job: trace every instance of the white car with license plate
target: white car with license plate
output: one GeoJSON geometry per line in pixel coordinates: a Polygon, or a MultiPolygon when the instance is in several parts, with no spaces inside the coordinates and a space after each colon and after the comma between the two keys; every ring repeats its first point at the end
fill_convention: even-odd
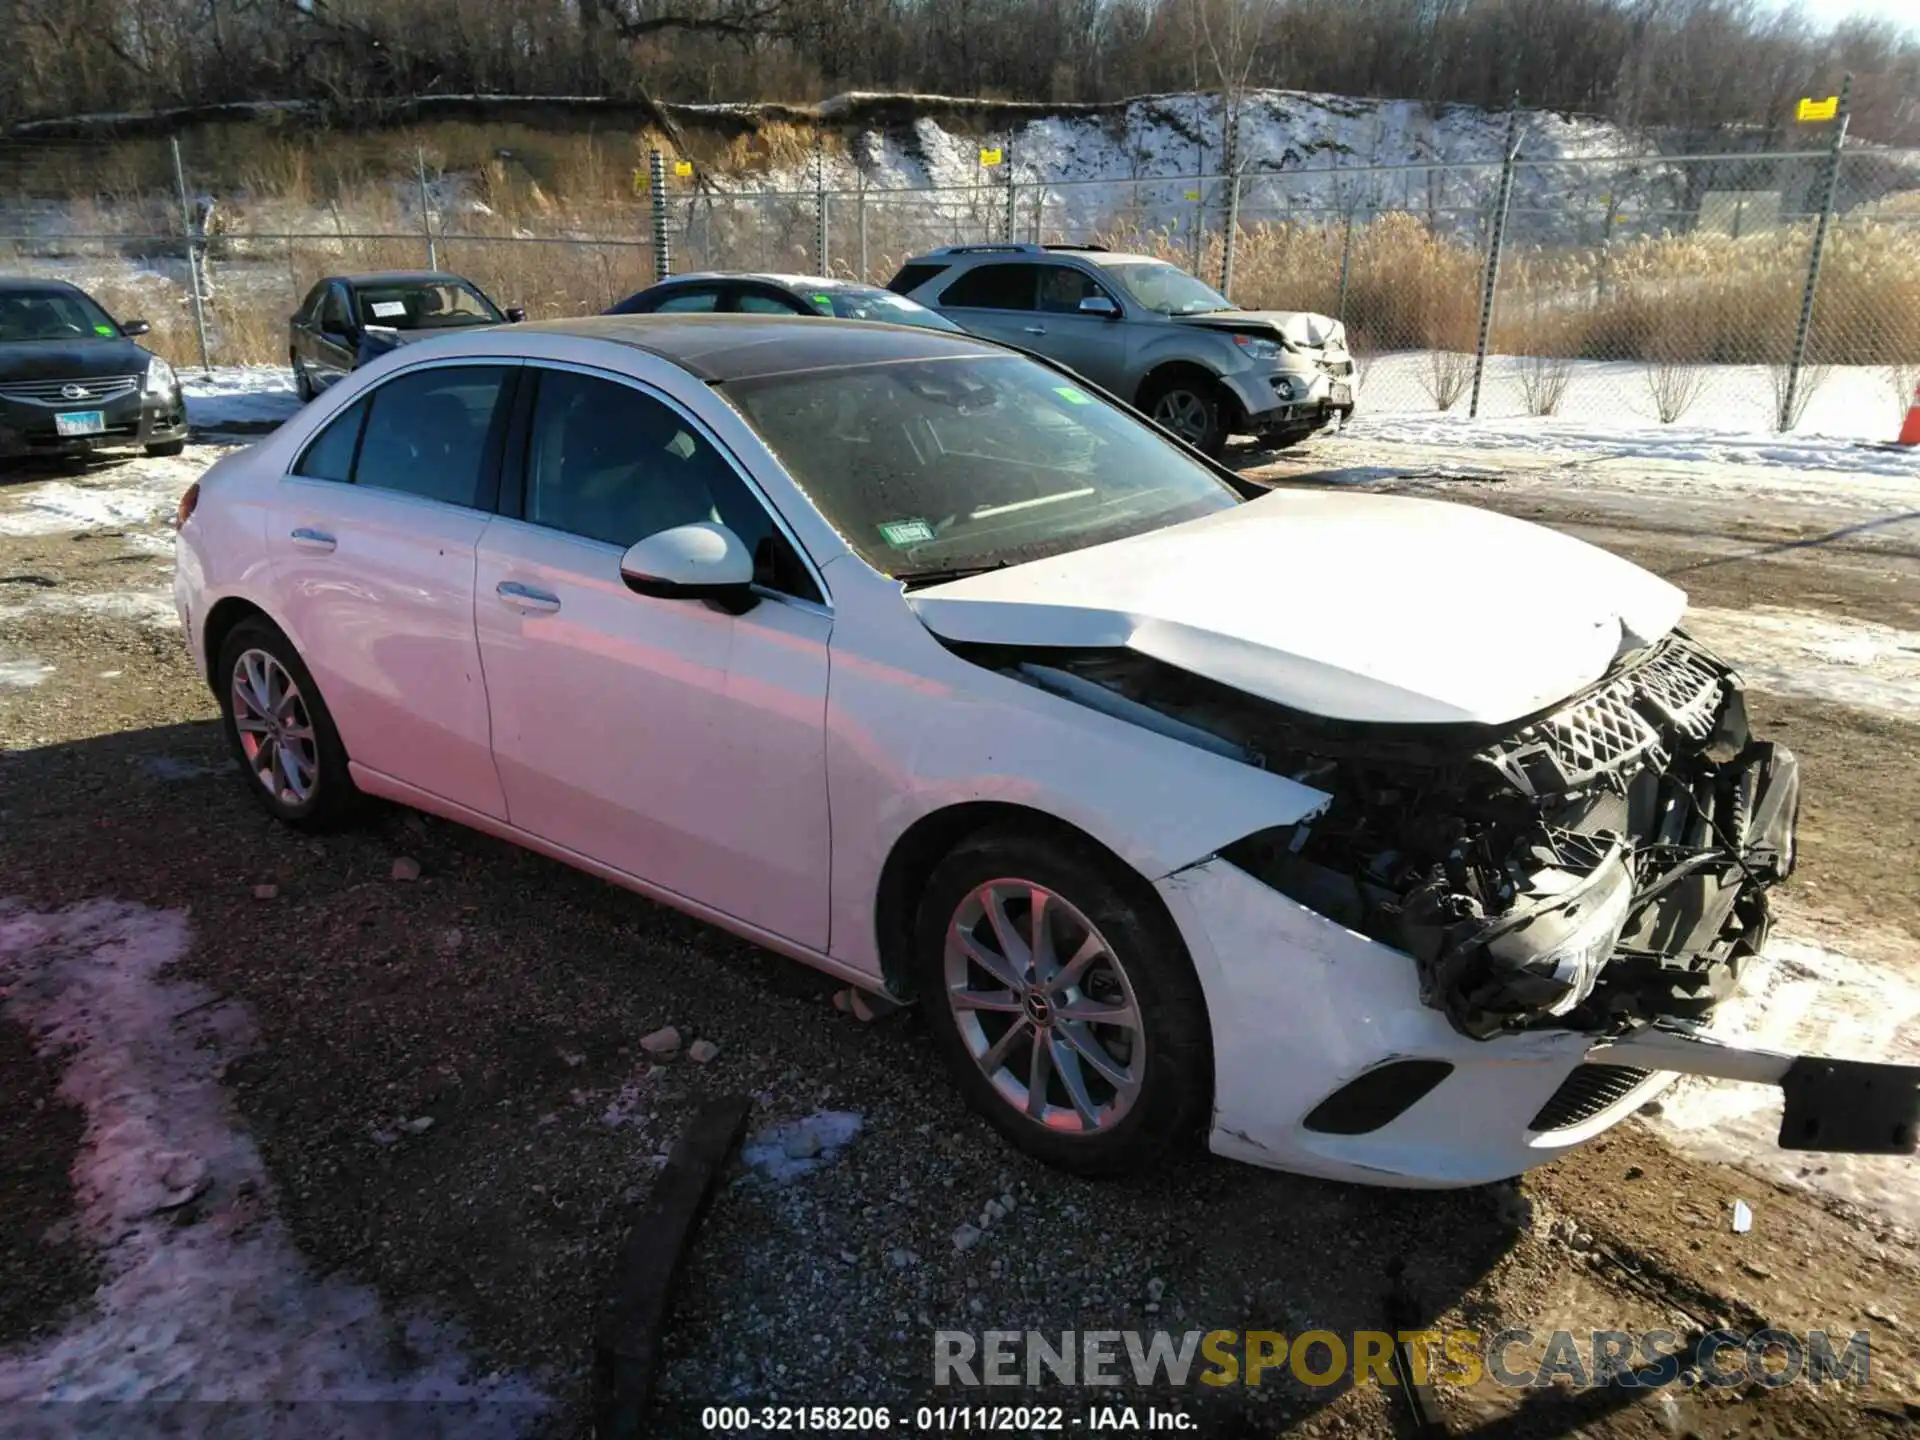
{"type": "Polygon", "coordinates": [[[801,318],[648,316],[493,329],[421,342],[350,375],[261,444],[217,463],[182,502],[175,598],[254,795],[291,825],[333,824],[373,794],[527,845],[923,1011],[962,1092],[1016,1145],[1078,1171],[1135,1170],[1192,1141],[1258,1164],[1376,1183],[1456,1186],[1515,1174],[1604,1130],[1683,1072],[1782,1085],[1786,1142],[1809,1148],[1911,1150],[1914,1071],[1749,1051],[1714,1039],[1713,1014],[1767,935],[1767,889],[1791,871],[1799,772],[1787,750],[1749,735],[1736,677],[1679,629],[1682,593],[1624,561],[1550,530],[1448,503],[1316,492],[1260,493],[1044,363],[963,335],[801,318]]]}

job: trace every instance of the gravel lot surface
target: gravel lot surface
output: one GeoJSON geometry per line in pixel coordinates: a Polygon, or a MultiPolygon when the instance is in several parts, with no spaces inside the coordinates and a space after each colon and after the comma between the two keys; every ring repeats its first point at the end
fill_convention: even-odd
{"type": "MultiPolygon", "coordinates": [[[[381,808],[353,831],[313,840],[276,828],[244,794],[170,616],[165,525],[135,499],[185,482],[220,449],[203,443],[163,473],[142,460],[0,475],[0,1053],[6,1169],[0,1187],[0,1402],[21,1353],[111,1307],[107,1284],[134,1264],[133,1230],[160,1255],[270,1230],[286,1237],[289,1293],[367,1296],[355,1326],[392,1325],[382,1356],[346,1373],[289,1373],[279,1395],[353,1434],[322,1401],[351,1393],[418,1400],[407,1374],[465,1356],[464,1399],[494,1397],[491,1419],[547,1435],[583,1434],[593,1331],[630,1214],[703,1097],[753,1095],[752,1145],[725,1179],[684,1273],[658,1380],[654,1435],[697,1435],[703,1405],[1053,1401],[1082,1416],[1087,1391],[965,1393],[932,1385],[935,1329],[1384,1330],[1396,1293],[1417,1325],[1485,1329],[1870,1329],[1874,1353],[1865,1388],[1439,1389],[1455,1435],[1909,1435],[1920,1416],[1920,1250],[1888,1191],[1812,1158],[1704,1160],[1662,1118],[1640,1119],[1523,1182],[1458,1193],[1404,1194],[1325,1184],[1202,1159],[1134,1184],[1082,1183],[1019,1159],[960,1106],[912,1014],[865,1023],[835,1008],[828,979],[565,868],[435,820],[381,808]],[[64,908],[102,899],[134,930],[181,918],[182,952],[159,976],[196,996],[176,1019],[167,990],[132,990],[158,1019],[141,1044],[204,1050],[204,1090],[260,1172],[183,1169],[164,1078],[143,1112],[154,1138],[119,1171],[98,1174],[103,1112],[55,1087],[89,1053],[30,1030],[33,986],[93,941],[46,939],[64,908]],[[167,1192],[130,1230],[78,1223],[133,1170],[167,1192]],[[681,1044],[653,1054],[640,1041],[671,1025],[681,1044]]],[[[1351,484],[1440,495],[1557,524],[1673,577],[1756,647],[1749,664],[1782,657],[1778,634],[1737,628],[1753,607],[1920,632],[1920,486],[1835,495],[1688,472],[1667,486],[1590,461],[1372,445],[1349,436],[1245,463],[1273,483],[1351,484]]],[[[1920,920],[1920,724],[1878,702],[1902,677],[1899,641],[1855,666],[1873,685],[1842,700],[1757,691],[1753,718],[1799,751],[1807,770],[1802,869],[1789,890],[1783,932],[1857,957],[1889,986],[1912,982],[1920,920]]],[[[1272,1373],[1262,1386],[1102,1393],[1100,1403],[1152,1402],[1189,1414],[1205,1437],[1416,1433],[1404,1395],[1375,1385],[1310,1387],[1272,1373]]],[[[171,1399],[213,1374],[231,1316],[211,1308],[137,1341],[177,1352],[171,1399]]],[[[244,1407],[223,1434],[266,1433],[244,1407]]]]}

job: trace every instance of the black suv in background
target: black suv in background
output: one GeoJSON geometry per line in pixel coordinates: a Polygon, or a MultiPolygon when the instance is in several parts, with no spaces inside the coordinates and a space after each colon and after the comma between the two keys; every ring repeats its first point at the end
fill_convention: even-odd
{"type": "Polygon", "coordinates": [[[115,321],[95,300],[73,285],[58,281],[0,277],[0,457],[83,455],[108,446],[143,446],[150,455],[177,455],[183,450],[189,430],[179,380],[168,362],[133,342],[150,329],[144,320],[115,321]]]}

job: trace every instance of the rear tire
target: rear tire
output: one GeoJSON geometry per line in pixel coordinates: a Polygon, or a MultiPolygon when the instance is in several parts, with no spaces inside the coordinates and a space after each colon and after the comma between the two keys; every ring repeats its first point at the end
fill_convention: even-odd
{"type": "Polygon", "coordinates": [[[1141,1173],[1170,1151],[1194,1146],[1211,1107],[1211,1033],[1201,989],[1184,945],[1139,879],[1084,841],[1011,828],[989,830],[963,842],[933,871],[919,904],[913,960],[921,1007],[943,1058],[966,1100],[1018,1148],[1058,1168],[1087,1175],[1141,1173]],[[1035,911],[1041,916],[1043,944],[1034,946],[1035,911]]]}
{"type": "Polygon", "coordinates": [[[301,830],[324,830],[344,822],[358,808],[361,797],[348,771],[348,759],[331,716],[308,669],[289,639],[264,618],[254,617],[237,623],[222,642],[215,674],[224,732],[250,792],[272,817],[301,830]]]}
{"type": "Polygon", "coordinates": [[[144,447],[146,455],[155,458],[171,458],[180,456],[186,448],[186,440],[173,441],[149,444],[144,447]]]}
{"type": "Polygon", "coordinates": [[[1227,434],[1227,405],[1217,382],[1198,373],[1183,372],[1153,382],[1141,397],[1139,408],[1159,426],[1209,457],[1218,459],[1224,451],[1227,434]]]}

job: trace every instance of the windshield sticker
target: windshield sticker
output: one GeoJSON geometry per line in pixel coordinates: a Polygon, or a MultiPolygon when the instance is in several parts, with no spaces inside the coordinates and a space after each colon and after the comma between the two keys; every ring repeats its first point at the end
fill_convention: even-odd
{"type": "Polygon", "coordinates": [[[832,307],[832,301],[829,295],[822,294],[814,294],[811,298],[820,306],[825,310],[831,311],[832,307]]]}
{"type": "Polygon", "coordinates": [[[1054,392],[1070,403],[1077,405],[1086,405],[1091,403],[1090,397],[1076,387],[1070,386],[1057,386],[1054,392]]]}
{"type": "Polygon", "coordinates": [[[403,317],[406,313],[406,307],[404,302],[394,301],[376,301],[371,304],[370,309],[373,315],[380,318],[394,318],[403,317]]]}
{"type": "Polygon", "coordinates": [[[935,538],[933,529],[925,519],[914,519],[881,523],[876,527],[888,546],[900,548],[931,541],[935,538]]]}
{"type": "Polygon", "coordinates": [[[95,333],[100,336],[110,338],[116,336],[116,331],[113,326],[106,324],[96,324],[93,328],[95,333]]]}

